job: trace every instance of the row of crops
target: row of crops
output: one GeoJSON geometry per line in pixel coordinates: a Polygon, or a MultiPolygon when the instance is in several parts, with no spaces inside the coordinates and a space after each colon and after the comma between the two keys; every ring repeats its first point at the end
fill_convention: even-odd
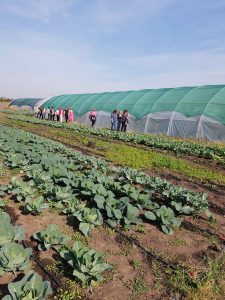
{"type": "MultiPolygon", "coordinates": [[[[100,226],[104,223],[114,227],[119,226],[129,228],[133,224],[139,224],[143,222],[150,222],[167,234],[171,234],[182,224],[182,215],[193,215],[204,212],[207,216],[211,217],[206,193],[199,193],[174,185],[167,181],[157,177],[151,177],[134,169],[114,167],[105,161],[94,157],[88,157],[78,152],[73,151],[60,144],[21,130],[0,125],[0,154],[4,159],[4,163],[8,168],[20,170],[21,177],[12,177],[8,184],[0,185],[0,206],[3,211],[6,204],[5,199],[9,197],[20,204],[20,208],[28,214],[38,215],[49,208],[54,208],[71,218],[84,236],[89,236],[94,227],[100,226]]],[[[102,280],[102,273],[112,267],[105,262],[104,255],[78,241],[72,247],[68,247],[69,237],[62,233],[55,224],[50,224],[45,230],[34,233],[33,238],[38,244],[38,250],[43,251],[50,248],[55,250],[64,262],[68,272],[80,282],[90,286],[102,280]]],[[[22,227],[13,225],[9,216],[5,212],[1,212],[0,219],[0,276],[7,272],[13,272],[26,269],[32,253],[32,249],[24,247],[21,242],[24,238],[24,231],[22,227]]],[[[43,282],[40,276],[33,271],[28,271],[21,280],[8,285],[9,295],[5,296],[4,300],[19,299],[29,295],[31,299],[44,299],[51,293],[50,282],[43,282]]]]}
{"type": "Polygon", "coordinates": [[[166,234],[173,234],[173,224],[177,227],[181,224],[180,214],[193,214],[204,211],[209,216],[207,194],[194,192],[172,184],[165,180],[155,177],[151,177],[131,168],[119,168],[113,167],[104,161],[93,157],[87,157],[64,146],[49,140],[41,139],[37,136],[20,130],[1,126],[0,141],[0,150],[5,159],[8,166],[12,168],[21,168],[25,173],[25,177],[18,179],[13,177],[7,188],[7,192],[13,195],[17,201],[23,201],[26,211],[38,213],[46,209],[49,203],[65,213],[72,214],[80,223],[80,230],[87,236],[95,225],[101,225],[105,221],[113,226],[118,225],[127,227],[131,224],[136,224],[148,220],[154,221],[166,234]],[[160,198],[155,196],[160,193],[160,198]]]}
{"type": "MultiPolygon", "coordinates": [[[[25,273],[21,280],[13,283],[9,283],[8,286],[9,295],[4,296],[3,300],[35,299],[40,300],[44,300],[52,291],[51,285],[49,281],[43,281],[40,275],[32,270],[26,272],[26,271],[31,263],[32,248],[27,248],[19,243],[23,241],[25,234],[23,226],[14,226],[10,217],[6,212],[0,211],[0,228],[1,232],[0,241],[0,276],[3,276],[7,272],[15,272],[20,271],[25,273]]],[[[38,242],[38,250],[43,251],[52,248],[56,250],[65,263],[71,270],[71,274],[82,282],[82,284],[93,285],[102,279],[101,273],[111,268],[111,265],[105,263],[103,254],[94,250],[89,248],[80,241],[76,241],[71,248],[66,246],[70,238],[60,232],[58,226],[54,224],[50,224],[45,230],[34,233],[32,238],[38,242]]]]}
{"type": "Polygon", "coordinates": [[[10,114],[7,118],[29,122],[36,124],[42,124],[51,126],[59,128],[64,127],[73,130],[78,133],[87,134],[91,134],[100,137],[119,140],[125,142],[130,142],[136,144],[144,145],[149,147],[171,151],[177,154],[186,155],[192,155],[212,159],[219,159],[223,161],[225,157],[225,149],[223,146],[215,145],[204,145],[196,142],[177,140],[173,139],[163,136],[158,136],[136,133],[123,133],[115,131],[111,131],[106,129],[92,128],[87,126],[83,126],[76,124],[62,124],[58,122],[51,122],[44,120],[32,118],[28,116],[15,114],[10,114]]]}
{"type": "MultiPolygon", "coordinates": [[[[23,245],[19,244],[24,238],[25,233],[22,226],[15,226],[13,225],[10,217],[7,213],[0,211],[0,233],[1,231],[0,240],[0,276],[3,276],[6,272],[10,272],[23,271],[29,267],[30,259],[32,253],[32,249],[23,247],[23,245]]],[[[49,281],[42,281],[42,278],[35,272],[32,270],[25,274],[21,280],[14,283],[9,283],[8,286],[9,295],[4,296],[2,300],[33,299],[45,299],[48,295],[52,293],[49,281]]]]}

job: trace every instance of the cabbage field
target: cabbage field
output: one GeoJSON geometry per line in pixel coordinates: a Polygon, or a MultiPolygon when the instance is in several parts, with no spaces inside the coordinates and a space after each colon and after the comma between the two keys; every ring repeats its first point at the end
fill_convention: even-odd
{"type": "Polygon", "coordinates": [[[187,140],[178,140],[161,136],[153,136],[134,133],[120,133],[104,129],[46,121],[37,119],[30,114],[2,111],[0,115],[0,298],[4,300],[83,299],[124,299],[163,299],[167,300],[192,299],[224,299],[225,287],[225,146],[221,144],[212,144],[187,140]]]}

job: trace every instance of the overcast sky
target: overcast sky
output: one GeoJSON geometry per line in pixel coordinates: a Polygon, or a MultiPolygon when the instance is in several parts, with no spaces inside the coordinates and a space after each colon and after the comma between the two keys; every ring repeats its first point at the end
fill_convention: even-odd
{"type": "Polygon", "coordinates": [[[94,92],[141,89],[142,88],[173,87],[188,85],[217,84],[225,83],[225,0],[53,0],[0,0],[0,96],[13,97],[47,97],[58,94],[67,93],[94,92]]]}

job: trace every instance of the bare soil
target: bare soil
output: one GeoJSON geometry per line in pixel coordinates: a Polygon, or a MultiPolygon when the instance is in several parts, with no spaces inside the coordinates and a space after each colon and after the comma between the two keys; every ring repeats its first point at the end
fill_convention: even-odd
{"type": "Polygon", "coordinates": [[[7,109],[9,106],[9,102],[4,102],[0,101],[0,109],[7,109]]]}
{"type": "MultiPolygon", "coordinates": [[[[149,292],[145,293],[145,299],[157,299],[153,297],[159,293],[152,291],[152,289],[154,282],[154,276],[149,268],[149,262],[137,247],[130,244],[122,240],[112,231],[110,232],[103,227],[94,229],[90,238],[88,238],[88,245],[96,250],[107,254],[107,261],[115,268],[106,274],[104,282],[100,285],[92,290],[88,289],[83,291],[83,297],[86,299],[107,299],[111,300],[118,299],[128,299],[132,294],[132,289],[130,286],[135,277],[141,277],[149,287],[149,292]],[[141,266],[141,270],[134,270],[131,264],[132,260],[136,260],[140,262],[141,266]]],[[[57,224],[63,231],[72,237],[76,233],[76,229],[68,225],[67,217],[50,211],[45,211],[41,216],[36,216],[24,214],[19,207],[21,206],[10,201],[10,203],[7,207],[6,211],[10,214],[15,223],[24,227],[26,233],[25,238],[25,245],[28,247],[32,247],[34,256],[37,256],[43,266],[46,267],[55,263],[60,259],[58,255],[55,251],[51,250],[40,252],[36,250],[37,243],[32,240],[32,235],[36,232],[42,230],[52,223],[57,224]]],[[[56,291],[57,287],[54,281],[33,261],[31,267],[41,275],[46,280],[50,280],[53,287],[56,291]]],[[[11,281],[18,278],[19,273],[15,275],[7,274],[0,279],[0,283],[6,291],[6,284],[11,281]]],[[[59,281],[63,282],[66,278],[59,278],[59,281]]]]}

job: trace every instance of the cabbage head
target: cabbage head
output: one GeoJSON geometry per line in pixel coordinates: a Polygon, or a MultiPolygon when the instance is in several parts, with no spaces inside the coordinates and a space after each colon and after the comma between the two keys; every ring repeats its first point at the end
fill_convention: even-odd
{"type": "Polygon", "coordinates": [[[9,215],[5,213],[1,212],[0,213],[0,248],[5,244],[15,241],[20,241],[24,239],[24,230],[22,226],[13,226],[11,223],[11,221],[9,215]]]}
{"type": "Polygon", "coordinates": [[[42,281],[42,278],[38,274],[33,271],[29,271],[20,281],[11,283],[8,284],[8,288],[10,295],[7,295],[1,300],[45,300],[52,292],[51,286],[49,281],[42,281]]]}
{"type": "Polygon", "coordinates": [[[21,245],[18,244],[14,242],[4,244],[0,251],[0,276],[1,276],[6,272],[15,272],[18,270],[23,270],[27,268],[28,266],[30,255],[31,257],[32,249],[30,248],[25,248],[21,245]]]}
{"type": "Polygon", "coordinates": [[[63,245],[67,243],[69,239],[69,237],[61,233],[57,225],[55,224],[50,224],[46,229],[40,232],[35,233],[33,236],[35,240],[39,243],[38,248],[40,250],[47,250],[51,248],[52,247],[56,247],[60,245],[63,245]]]}

